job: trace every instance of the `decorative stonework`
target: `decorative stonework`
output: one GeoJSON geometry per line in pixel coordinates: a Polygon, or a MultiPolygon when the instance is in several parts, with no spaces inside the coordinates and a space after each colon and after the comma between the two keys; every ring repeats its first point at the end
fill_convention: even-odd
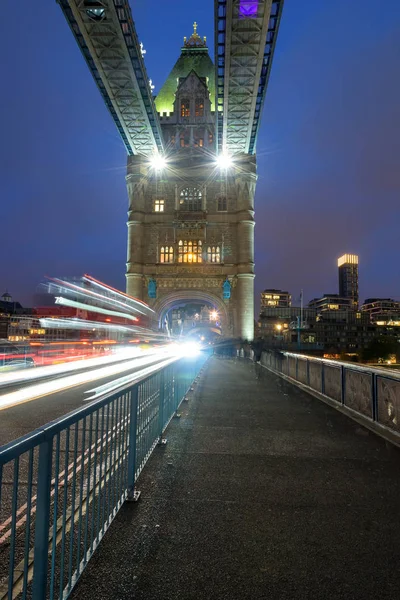
{"type": "Polygon", "coordinates": [[[377,381],[378,407],[378,422],[399,432],[400,432],[400,381],[383,378],[378,376],[377,381]]]}
{"type": "Polygon", "coordinates": [[[372,418],[372,397],[371,374],[358,371],[352,371],[346,370],[345,393],[345,405],[367,416],[372,418]]]}
{"type": "Polygon", "coordinates": [[[324,380],[325,394],[338,402],[341,402],[341,368],[337,367],[324,364],[324,380]]]}

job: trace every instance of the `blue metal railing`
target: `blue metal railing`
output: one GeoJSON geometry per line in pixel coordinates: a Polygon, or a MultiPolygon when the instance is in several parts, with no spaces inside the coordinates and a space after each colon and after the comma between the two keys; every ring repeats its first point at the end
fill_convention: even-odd
{"type": "Polygon", "coordinates": [[[31,433],[0,448],[0,600],[17,598],[38,600],[67,598],[82,572],[123,503],[136,497],[135,484],[140,473],[156,445],[163,441],[163,433],[208,357],[210,353],[201,353],[197,358],[174,360],[156,372],[118,389],[31,433]]]}
{"type": "Polygon", "coordinates": [[[305,386],[343,407],[351,415],[358,416],[367,424],[374,425],[374,429],[383,434],[387,433],[392,441],[400,442],[400,374],[393,371],[320,358],[313,357],[287,352],[268,351],[262,353],[261,363],[271,370],[305,386]]]}

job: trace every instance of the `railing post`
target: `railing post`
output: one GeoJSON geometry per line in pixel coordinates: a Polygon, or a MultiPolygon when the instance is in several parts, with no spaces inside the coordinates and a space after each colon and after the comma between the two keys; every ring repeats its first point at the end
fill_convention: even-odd
{"type": "Polygon", "coordinates": [[[325,371],[324,364],[325,363],[321,362],[321,393],[324,394],[325,394],[325,371]]]}
{"type": "Polygon", "coordinates": [[[164,422],[164,409],[165,387],[165,368],[161,371],[160,375],[159,398],[159,427],[158,425],[159,433],[159,438],[158,445],[167,444],[167,439],[162,436],[163,432],[164,422]]]}
{"type": "Polygon", "coordinates": [[[378,402],[377,381],[377,377],[376,373],[372,373],[371,376],[371,387],[372,409],[372,416],[374,421],[378,421],[378,402]]]}
{"type": "Polygon", "coordinates": [[[345,395],[346,389],[345,391],[346,375],[346,370],[344,365],[341,365],[341,404],[344,405],[345,403],[345,395]]]}
{"type": "Polygon", "coordinates": [[[38,475],[37,494],[34,552],[34,569],[32,595],[33,600],[45,600],[47,595],[47,580],[49,545],[50,509],[52,470],[52,454],[53,438],[52,438],[41,443],[39,447],[38,475]]]}
{"type": "Polygon", "coordinates": [[[128,492],[127,501],[137,501],[140,495],[140,491],[135,490],[136,457],[137,445],[137,433],[138,411],[138,390],[139,386],[137,383],[131,390],[130,410],[129,433],[128,460],[128,471],[127,482],[128,492]]]}
{"type": "Polygon", "coordinates": [[[295,376],[297,382],[298,379],[298,358],[296,355],[295,364],[295,376]]]}
{"type": "Polygon", "coordinates": [[[310,363],[309,359],[306,359],[306,371],[307,385],[310,386],[310,363]]]}

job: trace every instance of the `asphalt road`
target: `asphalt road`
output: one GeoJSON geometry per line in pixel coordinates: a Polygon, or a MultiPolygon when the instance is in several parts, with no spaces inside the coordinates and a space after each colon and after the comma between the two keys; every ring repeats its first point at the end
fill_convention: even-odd
{"type": "MultiPolygon", "coordinates": [[[[8,408],[0,410],[0,446],[26,434],[43,425],[64,415],[85,404],[85,392],[104,384],[112,381],[117,378],[122,377],[143,369],[145,367],[141,366],[140,367],[115,375],[110,376],[73,387],[65,390],[52,393],[37,398],[37,399],[8,408]]],[[[1,391],[0,393],[8,393],[27,386],[25,383],[11,388],[9,387],[1,391]]],[[[159,362],[161,357],[155,357],[154,362],[159,362]]]]}

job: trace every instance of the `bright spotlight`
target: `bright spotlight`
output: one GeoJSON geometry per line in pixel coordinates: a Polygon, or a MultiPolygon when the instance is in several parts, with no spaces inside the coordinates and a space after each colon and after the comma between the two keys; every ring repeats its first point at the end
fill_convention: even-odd
{"type": "Polygon", "coordinates": [[[151,159],[151,164],[152,168],[158,171],[163,170],[166,166],[166,159],[162,156],[159,154],[155,154],[151,159]]]}
{"type": "Polygon", "coordinates": [[[228,155],[223,153],[223,154],[218,155],[216,161],[218,167],[222,170],[226,170],[230,168],[233,164],[233,160],[232,160],[231,156],[228,155]]]}
{"type": "Polygon", "coordinates": [[[212,311],[210,315],[212,320],[216,320],[218,318],[218,314],[217,311],[213,310],[215,311],[212,311]]]}

